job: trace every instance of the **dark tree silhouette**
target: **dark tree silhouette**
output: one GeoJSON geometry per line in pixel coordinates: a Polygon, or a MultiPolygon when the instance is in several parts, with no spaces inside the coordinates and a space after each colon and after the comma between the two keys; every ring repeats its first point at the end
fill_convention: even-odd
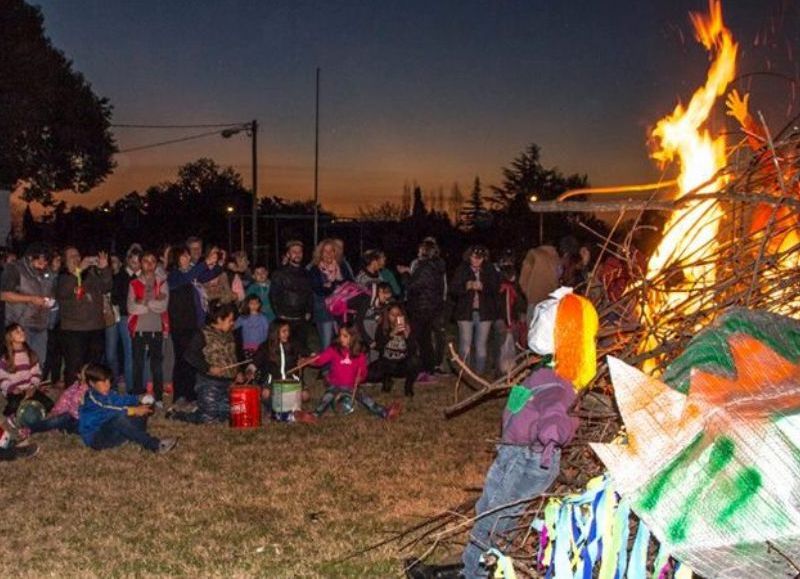
{"type": "Polygon", "coordinates": [[[460,222],[462,227],[468,231],[474,231],[482,227],[486,223],[488,216],[483,199],[480,178],[476,176],[474,182],[472,191],[462,210],[460,222]]]}
{"type": "Polygon", "coordinates": [[[95,95],[89,84],[79,72],[73,70],[71,62],[45,37],[41,10],[21,0],[4,0],[0,5],[0,77],[0,189],[13,190],[21,185],[26,200],[52,201],[52,192],[60,190],[85,192],[100,183],[114,167],[112,156],[117,151],[109,129],[111,107],[108,101],[95,95]]]}
{"type": "Polygon", "coordinates": [[[541,162],[541,151],[539,146],[535,144],[530,144],[525,151],[512,161],[510,166],[502,169],[503,179],[500,186],[492,186],[492,193],[491,202],[495,209],[502,210],[512,209],[516,211],[527,207],[528,202],[533,194],[540,200],[552,200],[562,193],[569,189],[584,187],[588,186],[588,179],[586,175],[576,174],[565,176],[556,168],[545,168],[541,162]]]}

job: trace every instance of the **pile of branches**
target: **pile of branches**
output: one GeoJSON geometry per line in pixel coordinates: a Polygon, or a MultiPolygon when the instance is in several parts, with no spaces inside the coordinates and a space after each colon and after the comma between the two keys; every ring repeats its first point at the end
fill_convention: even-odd
{"type": "MultiPolygon", "coordinates": [[[[587,444],[591,442],[610,442],[620,433],[623,424],[613,402],[613,389],[604,360],[608,354],[658,375],[681,353],[694,335],[728,308],[738,306],[796,317],[800,314],[800,130],[797,117],[773,138],[763,120],[762,145],[755,151],[745,138],[728,152],[730,163],[709,181],[726,183],[715,193],[703,193],[709,182],[673,201],[657,200],[631,202],[637,217],[622,236],[620,225],[632,210],[614,200],[614,207],[619,209],[619,217],[609,236],[596,235],[601,252],[585,287],[577,289],[595,302],[601,324],[598,339],[598,373],[591,387],[578,400],[572,412],[582,420],[575,440],[562,451],[561,475],[549,494],[530,500],[516,532],[495,539],[514,560],[520,576],[537,576],[535,559],[539,543],[538,533],[530,523],[540,516],[549,497],[582,492],[588,480],[603,473],[604,468],[587,444]],[[703,227],[717,225],[716,245],[669,255],[660,271],[647,273],[645,261],[635,245],[645,211],[672,209],[695,206],[703,227]],[[623,296],[612,303],[597,275],[601,262],[612,255],[625,264],[630,281],[623,296]],[[685,274],[687,268],[698,268],[709,273],[689,282],[685,274]],[[666,299],[671,293],[680,297],[678,301],[666,299]]],[[[472,525],[474,500],[452,507],[392,538],[401,552],[414,554],[417,559],[427,559],[440,546],[463,544],[472,525]]],[[[538,359],[530,353],[520,353],[512,372],[491,383],[474,374],[451,349],[451,357],[460,371],[453,405],[444,411],[447,417],[469,411],[475,404],[503,393],[523,378],[538,359]],[[472,393],[461,399],[462,385],[468,385],[472,393]]],[[[671,222],[667,227],[680,227],[681,219],[671,222]]],[[[696,236],[699,232],[691,229],[685,235],[696,236]]],[[[597,201],[590,208],[597,211],[597,201]]]]}

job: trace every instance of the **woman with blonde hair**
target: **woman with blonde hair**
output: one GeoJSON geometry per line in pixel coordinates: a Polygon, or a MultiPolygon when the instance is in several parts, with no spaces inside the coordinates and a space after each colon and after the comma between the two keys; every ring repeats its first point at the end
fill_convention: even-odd
{"type": "Polygon", "coordinates": [[[347,281],[353,281],[354,277],[351,267],[344,258],[344,245],[341,239],[327,238],[319,242],[314,251],[309,269],[314,300],[313,318],[316,324],[319,335],[321,349],[327,348],[332,340],[335,327],[335,320],[326,308],[325,299],[333,293],[337,286],[347,281]]]}

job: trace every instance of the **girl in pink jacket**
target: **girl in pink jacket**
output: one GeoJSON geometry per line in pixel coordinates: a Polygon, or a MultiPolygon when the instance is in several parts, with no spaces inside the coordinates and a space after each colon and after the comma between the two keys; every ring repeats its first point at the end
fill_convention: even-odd
{"type": "Polygon", "coordinates": [[[328,386],[314,413],[318,417],[335,404],[337,399],[343,396],[348,396],[352,402],[353,397],[372,413],[382,418],[392,419],[398,416],[400,411],[400,406],[394,403],[388,407],[382,406],[365,393],[358,386],[365,381],[367,374],[367,359],[358,330],[352,325],[340,327],[337,340],[321,353],[306,363],[319,367],[329,365],[327,380],[328,386]]]}

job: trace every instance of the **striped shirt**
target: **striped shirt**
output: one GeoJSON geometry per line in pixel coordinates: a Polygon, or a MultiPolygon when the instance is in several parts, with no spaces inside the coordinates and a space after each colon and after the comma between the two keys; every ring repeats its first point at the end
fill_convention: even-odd
{"type": "Polygon", "coordinates": [[[14,351],[14,364],[15,368],[13,372],[10,371],[9,366],[5,359],[0,359],[0,389],[4,396],[19,394],[37,386],[41,383],[42,374],[40,366],[38,362],[31,365],[27,351],[24,350],[14,351]]]}

